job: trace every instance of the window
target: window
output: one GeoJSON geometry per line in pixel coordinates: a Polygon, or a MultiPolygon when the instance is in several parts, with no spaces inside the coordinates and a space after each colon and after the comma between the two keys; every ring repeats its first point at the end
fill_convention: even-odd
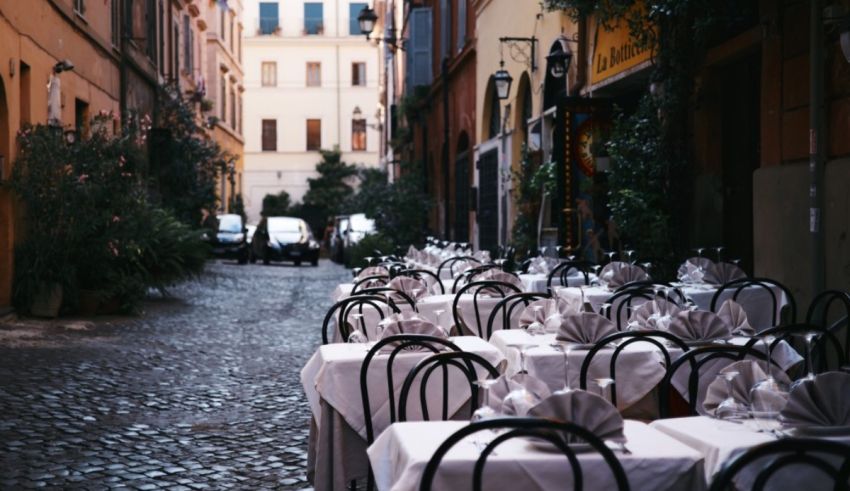
{"type": "Polygon", "coordinates": [[[450,31],[451,26],[449,0],[441,0],[440,5],[440,46],[441,60],[449,56],[449,47],[451,34],[450,31]]]}
{"type": "Polygon", "coordinates": [[[309,119],[306,121],[307,139],[307,143],[306,147],[307,151],[316,151],[321,149],[321,119],[309,119]]]}
{"type": "Polygon", "coordinates": [[[360,11],[368,5],[367,3],[362,3],[359,2],[355,3],[351,3],[349,6],[349,35],[359,35],[364,34],[361,30],[359,25],[358,18],[360,11]]]}
{"type": "Polygon", "coordinates": [[[366,119],[352,119],[352,151],[366,151],[366,119]]]}
{"type": "Polygon", "coordinates": [[[179,23],[175,20],[173,25],[172,46],[172,74],[171,72],[172,79],[178,79],[179,63],[179,40],[180,34],[179,23]]]}
{"type": "Polygon", "coordinates": [[[317,87],[321,86],[321,64],[318,62],[308,62],[306,72],[306,85],[309,87],[317,87]]]}
{"type": "Polygon", "coordinates": [[[187,73],[191,73],[192,69],[191,65],[192,61],[192,51],[193,41],[189,15],[184,15],[183,20],[183,30],[184,34],[183,39],[183,47],[184,69],[187,73]]]}
{"type": "Polygon", "coordinates": [[[235,16],[232,15],[230,19],[230,47],[231,53],[235,52],[235,27],[234,22],[235,16]]]}
{"type": "Polygon", "coordinates": [[[75,128],[77,131],[77,136],[81,139],[84,137],[88,136],[89,122],[89,105],[87,102],[80,99],[75,99],[75,128]]]}
{"type": "Polygon", "coordinates": [[[274,34],[279,30],[279,7],[277,2],[260,2],[259,6],[260,18],[260,24],[259,29],[261,34],[265,35],[274,34]]]}
{"type": "Polygon", "coordinates": [[[145,9],[146,37],[146,53],[151,60],[155,62],[156,60],[157,49],[156,36],[157,29],[156,24],[156,7],[155,0],[146,0],[145,9]]]}
{"type": "Polygon", "coordinates": [[[352,65],[352,86],[361,86],[365,87],[367,85],[366,76],[366,64],[363,62],[353,62],[352,65]]]}
{"type": "Polygon", "coordinates": [[[230,127],[235,130],[237,125],[237,119],[236,115],[237,113],[236,100],[235,89],[231,87],[230,96],[230,127]]]}
{"type": "Polygon", "coordinates": [[[237,126],[236,130],[238,134],[242,135],[243,121],[243,99],[240,91],[238,99],[239,110],[237,114],[237,126]]]}
{"type": "Polygon", "coordinates": [[[84,16],[86,11],[85,2],[85,0],[74,0],[74,11],[81,16],[84,16]]]}
{"type": "Polygon", "coordinates": [[[272,119],[262,119],[262,151],[277,151],[277,121],[272,119]]]}
{"type": "Polygon", "coordinates": [[[120,15],[119,0],[111,0],[111,43],[113,47],[120,47],[120,23],[121,19],[120,15]]]}
{"type": "Polygon", "coordinates": [[[457,46],[457,51],[461,51],[464,47],[466,43],[466,34],[467,12],[467,0],[458,0],[457,34],[456,42],[457,46]]]}
{"type": "Polygon", "coordinates": [[[220,118],[222,122],[226,122],[226,114],[227,116],[226,107],[227,82],[226,77],[223,73],[221,77],[220,98],[220,118]]]}
{"type": "Polygon", "coordinates": [[[304,2],[304,34],[309,35],[317,35],[323,33],[323,3],[315,2],[304,2]]]}
{"type": "Polygon", "coordinates": [[[262,83],[261,81],[263,87],[272,87],[277,85],[277,67],[276,62],[262,62],[262,83]]]}
{"type": "Polygon", "coordinates": [[[431,84],[432,78],[432,8],[417,7],[410,10],[410,29],[407,70],[407,88],[411,89],[418,86],[426,86],[431,84]]]}
{"type": "Polygon", "coordinates": [[[220,30],[219,34],[221,39],[223,43],[226,36],[226,9],[222,6],[220,6],[220,30]]]}

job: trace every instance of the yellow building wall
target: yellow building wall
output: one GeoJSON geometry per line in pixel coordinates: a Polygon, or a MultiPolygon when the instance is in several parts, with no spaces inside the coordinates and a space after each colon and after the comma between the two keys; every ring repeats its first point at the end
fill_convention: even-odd
{"type": "MultiPolygon", "coordinates": [[[[47,119],[47,84],[54,65],[60,60],[69,59],[75,66],[74,71],[61,73],[62,103],[62,121],[68,128],[75,125],[75,97],[88,102],[90,117],[102,110],[119,112],[119,80],[118,61],[111,51],[109,2],[88,2],[85,20],[73,13],[71,0],[0,0],[0,132],[0,155],[4,156],[2,178],[9,178],[16,155],[15,139],[22,122],[45,123],[47,119]],[[27,81],[21,75],[21,61],[30,67],[27,81]],[[24,102],[22,93],[29,90],[29,99],[24,102]],[[28,108],[27,114],[22,114],[22,108],[28,108]]],[[[21,229],[20,218],[13,199],[8,191],[0,189],[0,307],[11,303],[11,287],[13,272],[13,248],[16,238],[16,231],[21,229]]]]}

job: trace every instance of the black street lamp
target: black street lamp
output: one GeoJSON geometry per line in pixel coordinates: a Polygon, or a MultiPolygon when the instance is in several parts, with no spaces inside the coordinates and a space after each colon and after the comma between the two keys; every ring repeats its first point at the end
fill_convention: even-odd
{"type": "Polygon", "coordinates": [[[373,31],[378,17],[375,13],[373,9],[369,8],[367,4],[360,12],[357,18],[361,32],[366,35],[367,39],[373,31]]]}
{"type": "Polygon", "coordinates": [[[572,53],[568,51],[559,50],[549,54],[546,58],[550,74],[557,79],[562,78],[568,71],[571,63],[572,53]]]}
{"type": "Polygon", "coordinates": [[[497,96],[499,100],[504,100],[508,98],[510,93],[510,90],[513,79],[509,72],[504,69],[504,64],[503,60],[500,64],[500,68],[493,76],[497,96]]]}

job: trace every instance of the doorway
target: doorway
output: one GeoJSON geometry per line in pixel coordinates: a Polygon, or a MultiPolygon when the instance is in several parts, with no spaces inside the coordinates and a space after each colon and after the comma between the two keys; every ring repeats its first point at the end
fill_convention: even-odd
{"type": "Polygon", "coordinates": [[[458,145],[455,163],[455,215],[454,240],[458,242],[465,242],[469,241],[469,189],[470,185],[469,172],[469,140],[466,134],[462,132],[458,145]]]}
{"type": "MultiPolygon", "coordinates": [[[[13,248],[12,200],[8,189],[0,188],[0,310],[11,303],[13,248]]],[[[0,77],[0,179],[4,180],[8,179],[11,172],[11,148],[9,138],[10,128],[9,113],[5,88],[3,80],[0,77]]]]}
{"type": "Polygon", "coordinates": [[[723,207],[723,222],[722,239],[727,251],[726,258],[740,258],[742,267],[751,273],[753,266],[753,174],[760,162],[760,75],[761,71],[760,56],[755,54],[736,61],[721,68],[720,78],[723,89],[721,150],[723,207]]]}
{"type": "Polygon", "coordinates": [[[478,220],[479,250],[495,250],[498,244],[498,225],[499,221],[498,208],[499,189],[498,176],[498,149],[494,149],[481,154],[478,162],[479,180],[479,200],[477,214],[478,220]]]}

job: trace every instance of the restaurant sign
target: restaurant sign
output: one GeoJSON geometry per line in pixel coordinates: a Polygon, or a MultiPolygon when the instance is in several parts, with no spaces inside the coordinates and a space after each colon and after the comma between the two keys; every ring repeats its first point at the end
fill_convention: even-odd
{"type": "Polygon", "coordinates": [[[616,76],[650,59],[651,51],[648,47],[644,47],[637,45],[631,35],[628,23],[624,20],[620,20],[608,27],[597,24],[591,71],[591,84],[596,84],[616,76]]]}

